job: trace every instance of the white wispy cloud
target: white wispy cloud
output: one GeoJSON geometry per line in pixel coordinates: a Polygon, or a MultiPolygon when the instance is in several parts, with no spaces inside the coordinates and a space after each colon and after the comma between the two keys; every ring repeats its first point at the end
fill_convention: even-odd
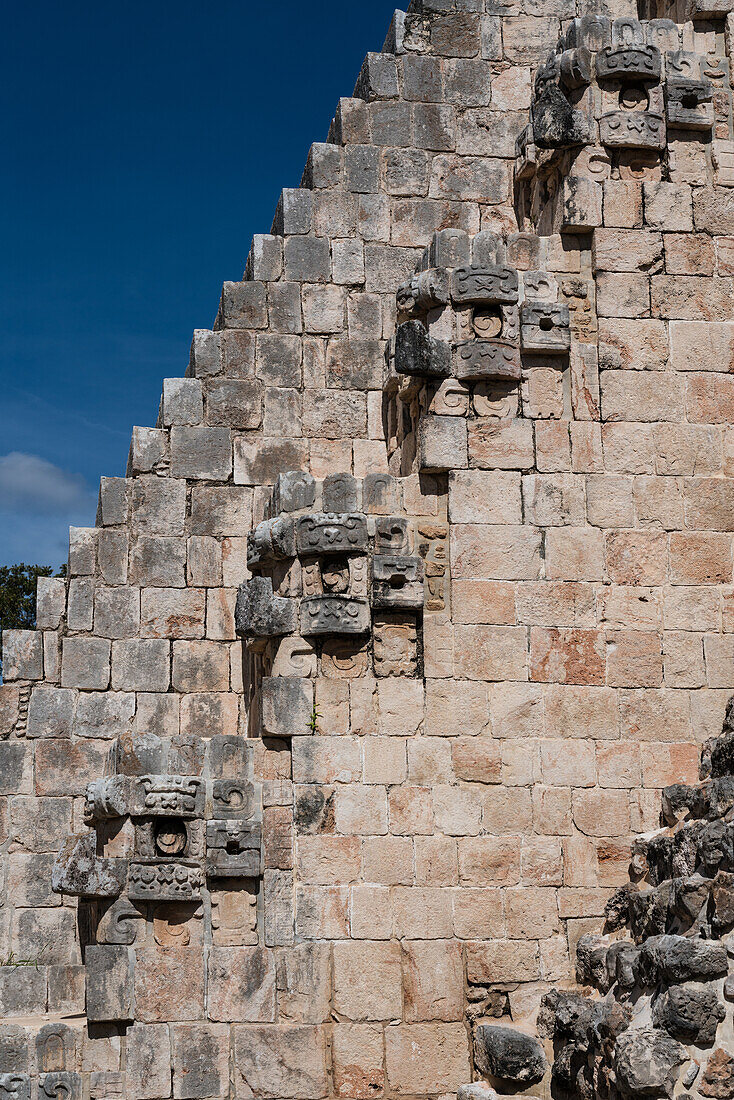
{"type": "Polygon", "coordinates": [[[94,494],[83,476],[63,469],[37,455],[14,451],[0,457],[0,510],[16,512],[19,516],[25,515],[34,516],[69,514],[94,505],[94,494]]]}
{"type": "Polygon", "coordinates": [[[65,470],[38,455],[15,451],[0,456],[0,566],[21,562],[58,566],[67,559],[69,526],[92,526],[95,520],[96,495],[82,475],[65,470]]]}

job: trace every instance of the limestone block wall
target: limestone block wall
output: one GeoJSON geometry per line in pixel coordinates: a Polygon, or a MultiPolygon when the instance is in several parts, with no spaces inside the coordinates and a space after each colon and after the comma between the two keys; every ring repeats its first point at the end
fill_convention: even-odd
{"type": "MultiPolygon", "coordinates": [[[[68,580],[40,579],[37,631],[5,631],[0,709],[0,1090],[11,1096],[308,1100],[446,1096],[487,1070],[473,1043],[480,1027],[499,1023],[532,1034],[542,994],[573,983],[571,959],[580,936],[600,931],[608,895],[627,880],[631,837],[658,827],[661,786],[696,780],[701,743],[718,733],[734,676],[732,418],[734,231],[730,67],[733,18],[721,3],[642,9],[616,1],[601,12],[563,0],[516,6],[481,0],[423,0],[396,14],[382,52],[367,55],[352,97],[340,101],[326,141],[312,147],[300,186],[283,191],[270,233],[255,237],[241,281],[225,283],[213,330],[196,330],[186,377],[166,380],[156,427],[134,428],[126,478],[102,478],[96,526],[71,530],[68,580]],[[633,59],[604,76],[615,48],[633,59]]],[[[534,1096],[547,1094],[549,1076],[526,1085],[534,1096]]]]}

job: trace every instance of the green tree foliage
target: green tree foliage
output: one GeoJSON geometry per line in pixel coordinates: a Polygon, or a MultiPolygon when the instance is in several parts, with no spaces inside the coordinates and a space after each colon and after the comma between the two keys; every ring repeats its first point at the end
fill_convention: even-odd
{"type": "MultiPolygon", "coordinates": [[[[36,589],[38,577],[54,575],[52,567],[21,564],[0,567],[0,632],[9,629],[31,629],[35,626],[36,610],[36,589]]],[[[65,565],[58,575],[65,576],[65,565]]]]}

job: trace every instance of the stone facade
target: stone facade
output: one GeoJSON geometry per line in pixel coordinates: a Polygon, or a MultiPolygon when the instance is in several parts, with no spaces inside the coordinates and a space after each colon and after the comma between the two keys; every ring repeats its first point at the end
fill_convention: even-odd
{"type": "Polygon", "coordinates": [[[731,0],[537,0],[417,0],[395,16],[382,52],[368,54],[351,98],[341,99],[326,142],[312,146],[300,187],[282,192],[270,234],[255,237],[241,281],[225,283],[214,329],[195,331],[186,377],[166,380],[156,427],[134,429],[126,478],[102,478],[96,527],[71,530],[68,578],[39,580],[37,631],[5,631],[0,711],[0,1097],[82,1100],[356,1100],[514,1095],[734,1097],[732,823],[729,697],[734,686],[734,180],[731,0]]]}

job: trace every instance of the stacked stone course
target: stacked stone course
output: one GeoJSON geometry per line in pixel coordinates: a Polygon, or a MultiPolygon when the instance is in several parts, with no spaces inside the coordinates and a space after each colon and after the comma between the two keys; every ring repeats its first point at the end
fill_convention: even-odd
{"type": "MultiPolygon", "coordinates": [[[[573,983],[577,943],[597,978],[606,905],[628,878],[633,836],[658,830],[661,788],[696,782],[701,746],[717,734],[734,681],[734,139],[731,102],[733,17],[727,0],[587,4],[582,0],[423,0],[396,14],[382,52],[367,55],[352,97],[340,101],[326,141],[312,146],[300,187],[283,190],[270,233],[254,238],[242,280],[225,283],[213,330],[195,331],[186,377],[165,380],[156,427],[134,427],[126,478],[102,478],[96,526],[71,531],[67,579],[40,579],[36,631],[5,631],[0,699],[0,1095],[78,1100],[350,1100],[489,1096],[489,1089],[540,1096],[568,1085],[565,1031],[556,1023],[556,1069],[548,1021],[573,983]]],[[[635,1073],[648,1054],[632,1045],[622,1095],[697,1094],[685,1071],[638,1083],[635,1073]]],[[[602,1032],[586,1041],[587,1067],[570,1094],[608,1096],[608,1052],[602,1032]]],[[[734,1053],[718,994],[699,1039],[717,1043],[712,1081],[734,1053]]],[[[666,991],[650,1022],[659,1030],[684,1007],[666,991]]]]}

